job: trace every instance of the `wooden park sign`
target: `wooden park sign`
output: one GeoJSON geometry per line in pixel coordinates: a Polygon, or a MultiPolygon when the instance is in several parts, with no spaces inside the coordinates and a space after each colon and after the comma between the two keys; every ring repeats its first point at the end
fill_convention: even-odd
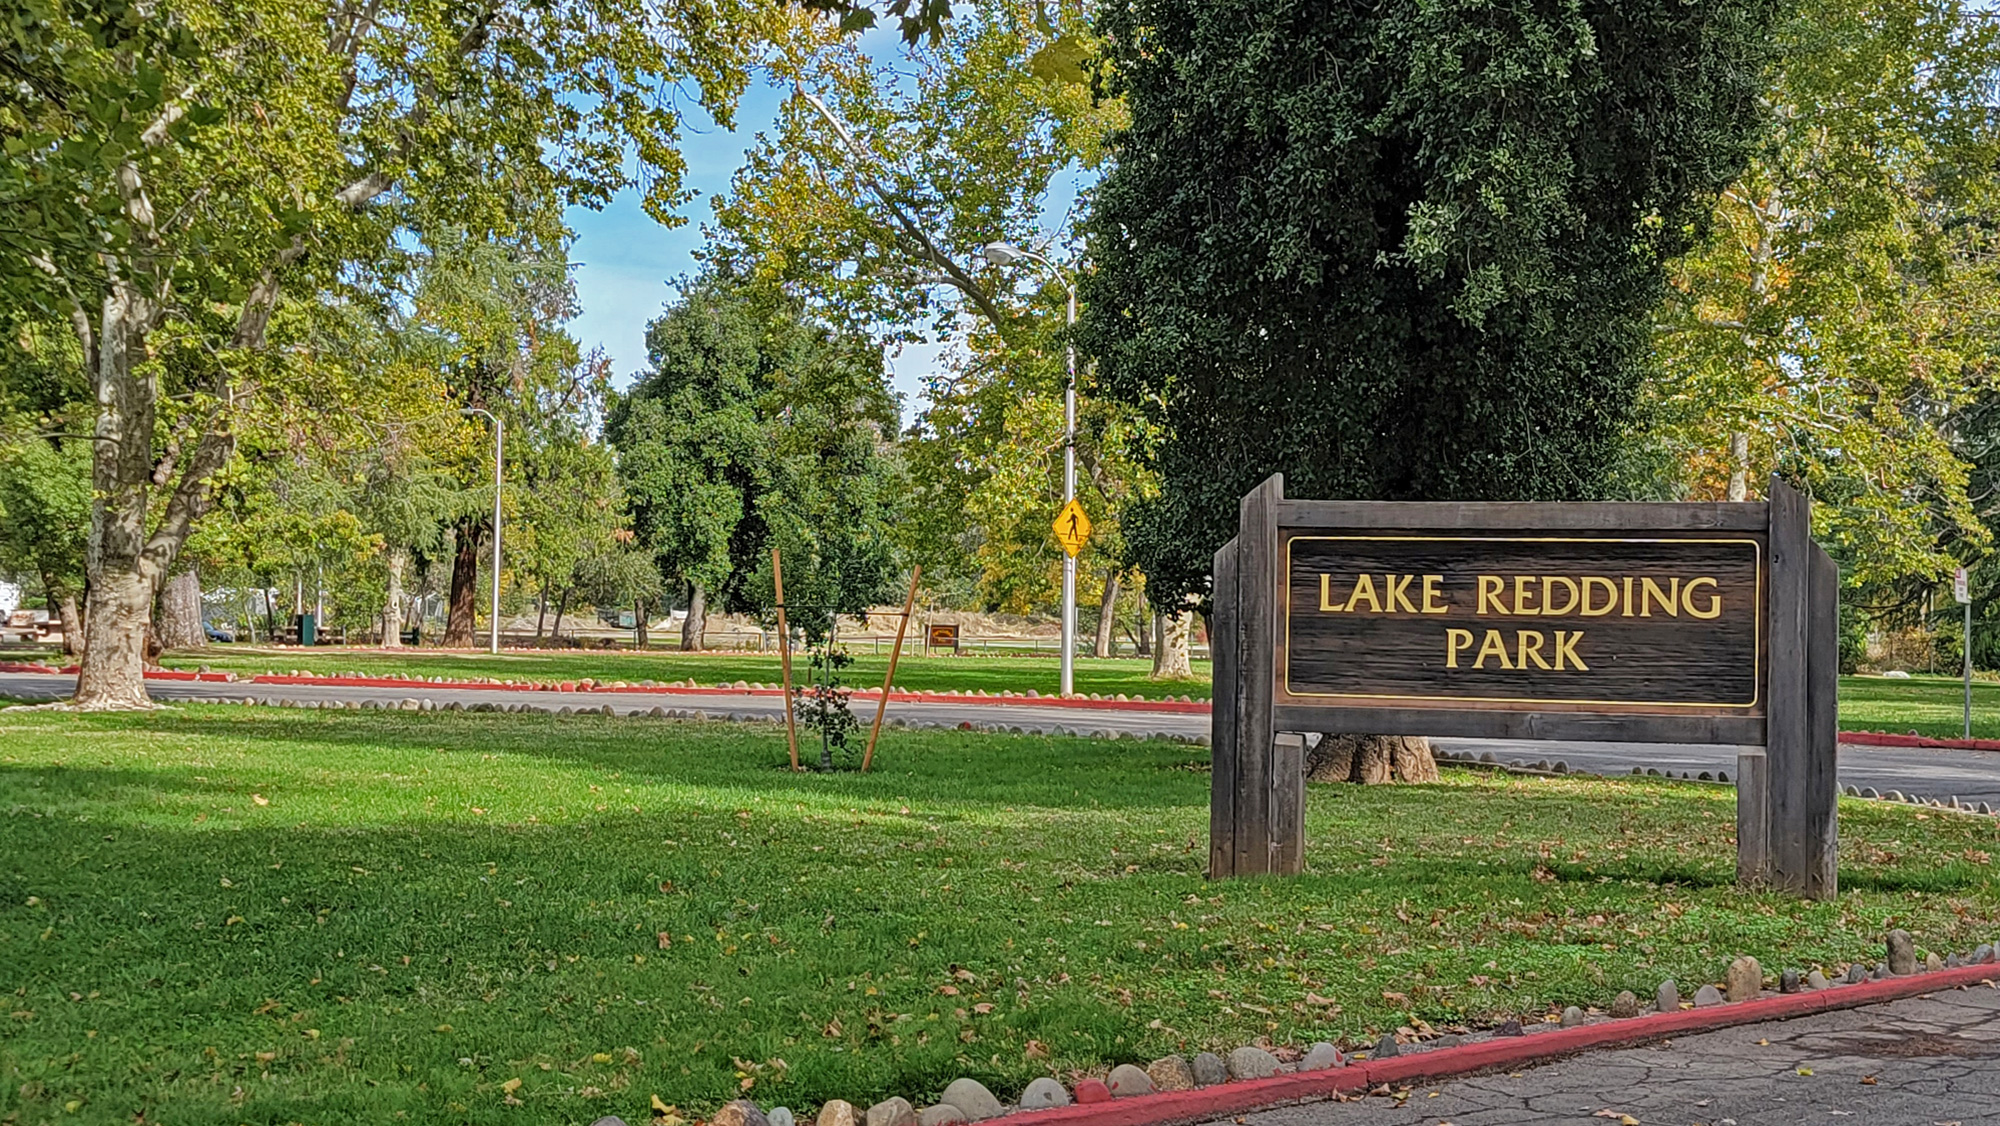
{"type": "Polygon", "coordinates": [[[1408,503],[1287,500],[1275,475],[1241,500],[1239,534],[1215,556],[1213,763],[1210,874],[1216,877],[1302,871],[1305,733],[1376,734],[1736,745],[1738,749],[1738,880],[1828,899],[1836,893],[1836,567],[1809,537],[1807,500],[1774,478],[1768,503],[1408,503]]]}

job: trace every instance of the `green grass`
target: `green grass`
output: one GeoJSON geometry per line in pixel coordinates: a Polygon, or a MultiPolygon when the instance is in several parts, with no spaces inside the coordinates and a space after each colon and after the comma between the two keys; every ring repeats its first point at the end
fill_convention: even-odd
{"type": "MultiPolygon", "coordinates": [[[[590,678],[604,682],[676,681],[692,678],[705,685],[739,681],[777,684],[782,676],[777,653],[682,654],[675,652],[558,651],[494,654],[420,649],[397,654],[374,651],[244,651],[228,645],[166,655],[165,666],[190,670],[205,665],[215,670],[248,673],[302,669],[318,673],[349,671],[455,677],[473,676],[554,681],[590,678]]],[[[1060,685],[1057,657],[1005,656],[921,657],[905,653],[898,664],[897,687],[914,690],[971,690],[1055,693],[1060,685]]],[[[1208,663],[1196,663],[1197,679],[1162,681],[1151,679],[1149,659],[1083,658],[1076,662],[1075,687],[1082,693],[1209,697],[1208,663]]],[[[852,650],[856,661],[843,675],[856,687],[879,687],[888,665],[887,651],[875,656],[864,646],[852,650]]]]}
{"type": "Polygon", "coordinates": [[[605,1113],[643,1122],[651,1095],[704,1114],[744,1085],[764,1106],[903,1095],[921,1103],[961,1073],[1013,1095],[1030,1078],[1251,1041],[1371,1040],[1385,1028],[1472,1025],[1651,990],[1663,976],[1711,981],[1735,953],[1755,953],[1767,966],[1833,964],[1874,953],[1886,926],[1908,926],[1925,945],[1962,949],[1994,936],[1996,822],[1865,803],[1842,803],[1842,898],[1818,905],[1733,888],[1732,795],[1726,788],[1647,781],[1520,780],[1452,770],[1437,787],[1314,787],[1308,807],[1309,876],[1281,881],[1205,882],[1207,776],[1201,751],[1173,744],[890,732],[876,774],[790,775],[772,729],[593,717],[325,712],[197,706],[137,718],[0,711],[0,1122],[587,1122],[605,1113]]]}
{"type": "MultiPolygon", "coordinates": [[[[1913,676],[1907,680],[1876,677],[1848,677],[1841,680],[1841,719],[1843,729],[1918,733],[1931,736],[1956,737],[1963,735],[1963,684],[1958,677],[1913,676]]],[[[1975,738],[2000,738],[2000,683],[1990,679],[1975,679],[1972,686],[1972,733],[1975,738]]]]}

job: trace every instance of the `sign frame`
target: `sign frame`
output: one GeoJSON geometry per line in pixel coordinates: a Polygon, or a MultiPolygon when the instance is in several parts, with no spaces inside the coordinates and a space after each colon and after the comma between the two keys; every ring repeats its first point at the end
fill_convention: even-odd
{"type": "Polygon", "coordinates": [[[942,648],[948,648],[954,653],[958,653],[960,646],[959,624],[955,622],[949,623],[932,622],[926,625],[926,653],[942,648]]]}
{"type": "Polygon", "coordinates": [[[1767,503],[1363,502],[1286,499],[1282,475],[1274,475],[1241,499],[1238,534],[1214,556],[1214,684],[1210,876],[1303,872],[1303,762],[1307,734],[1386,734],[1587,741],[1727,744],[1738,747],[1738,882],[1828,899],[1837,893],[1837,567],[1810,538],[1808,501],[1774,476],[1767,503]],[[1759,545],[1756,616],[1757,705],[1753,707],[1569,701],[1310,698],[1289,692],[1288,538],[1313,535],[1409,537],[1429,533],[1445,539],[1751,540],[1759,545]]]}

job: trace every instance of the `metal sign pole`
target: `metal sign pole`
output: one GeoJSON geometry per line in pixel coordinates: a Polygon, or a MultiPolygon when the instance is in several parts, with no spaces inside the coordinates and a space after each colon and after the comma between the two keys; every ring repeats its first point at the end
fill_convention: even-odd
{"type": "Polygon", "coordinates": [[[1959,567],[1954,575],[1954,597],[1963,607],[1962,651],[1963,655],[1963,726],[1964,738],[1971,739],[1972,622],[1972,611],[1967,568],[1959,567]]]}

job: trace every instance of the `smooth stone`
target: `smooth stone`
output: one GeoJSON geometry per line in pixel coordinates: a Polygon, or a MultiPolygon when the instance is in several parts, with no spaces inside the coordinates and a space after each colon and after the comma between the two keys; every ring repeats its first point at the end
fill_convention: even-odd
{"type": "Polygon", "coordinates": [[[1156,1090],[1146,1071],[1130,1064],[1120,1064],[1113,1068],[1106,1079],[1106,1085],[1114,1097],[1120,1098],[1151,1094],[1156,1090]]]}
{"type": "Polygon", "coordinates": [[[1931,952],[1926,955],[1924,963],[1925,970],[1928,972],[1935,972],[1944,969],[1945,965],[1942,959],[1935,952],[1931,952]]]}
{"type": "Polygon", "coordinates": [[[1080,1104],[1090,1104],[1108,1102],[1113,1098],[1109,1090],[1102,1080],[1093,1079],[1080,1080],[1075,1087],[1075,1099],[1080,1104]]]}
{"type": "Polygon", "coordinates": [[[1693,1000],[1695,1008],[1710,1007],[1724,1003],[1725,999],[1723,993],[1711,984],[1705,984],[1700,987],[1693,1000]]]}
{"type": "Polygon", "coordinates": [[[1517,1037],[1524,1035],[1525,1031],[1520,1021],[1514,1019],[1510,1019],[1497,1026],[1494,1030],[1494,1036],[1517,1037]]]}
{"type": "Polygon", "coordinates": [[[1858,962],[1850,965],[1845,977],[1846,984],[1859,984],[1867,978],[1867,968],[1858,962]]]}
{"type": "Polygon", "coordinates": [[[980,1121],[1005,1114],[1005,1106],[982,1083],[968,1077],[963,1077],[950,1083],[939,1096],[939,1102],[956,1108],[963,1113],[968,1121],[980,1121]]]}
{"type": "Polygon", "coordinates": [[[1345,1066],[1346,1060],[1336,1046],[1328,1042],[1319,1042],[1314,1044],[1296,1066],[1299,1072],[1321,1071],[1345,1066]]]}
{"type": "Polygon", "coordinates": [[[1782,971],[1780,978],[1780,992],[1789,994],[1798,992],[1801,984],[1801,974],[1795,969],[1788,968],[1782,971]]]}
{"type": "Polygon", "coordinates": [[[1145,1070],[1157,1091],[1174,1091],[1189,1090],[1196,1086],[1194,1074],[1186,1058],[1176,1054],[1153,1061],[1145,1070]]]}
{"type": "Polygon", "coordinates": [[[1245,1046],[1232,1051],[1227,1058],[1227,1067],[1230,1077],[1238,1080],[1267,1078],[1277,1073],[1279,1062],[1270,1052],[1255,1047],[1245,1046]]]}
{"type": "Polygon", "coordinates": [[[1912,936],[1905,930],[1897,929],[1889,932],[1885,939],[1887,951],[1889,972],[1897,976],[1906,976],[1916,972],[1917,964],[1912,936]]]}
{"type": "Polygon", "coordinates": [[[1400,1054],[1400,1047],[1393,1033],[1385,1033],[1370,1052],[1369,1059],[1374,1060],[1391,1058],[1400,1054]]]}
{"type": "Polygon", "coordinates": [[[773,1108],[765,1114],[770,1126],[796,1126],[795,1117],[790,1109],[781,1106],[773,1108]]]}
{"type": "Polygon", "coordinates": [[[1610,1008],[1610,1015],[1615,1018],[1626,1019],[1639,1016],[1640,1007],[1635,994],[1628,990],[1620,992],[1614,1000],[1610,1008]]]}
{"type": "Polygon", "coordinates": [[[1656,993],[1656,1009],[1661,1012],[1671,1012],[1678,1011],[1680,1003],[1680,995],[1675,981],[1671,978],[1662,982],[1656,993]]]}
{"type": "Polygon", "coordinates": [[[1067,1089],[1057,1080],[1047,1077],[1038,1077],[1030,1082],[1021,1094],[1019,1106],[1023,1110],[1046,1109],[1070,1105],[1071,1100],[1067,1089]]]}
{"type": "Polygon", "coordinates": [[[914,1109],[908,1101],[900,1097],[892,1097],[867,1109],[865,1119],[866,1126],[918,1126],[914,1109]]]}
{"type": "Polygon", "coordinates": [[[843,1100],[835,1099],[822,1105],[821,1109],[815,1120],[815,1126],[857,1126],[857,1112],[853,1105],[843,1100]]]}
{"type": "Polygon", "coordinates": [[[1227,1066],[1220,1057],[1210,1052],[1202,1052],[1193,1058],[1190,1065],[1193,1077],[1197,1086],[1206,1087],[1226,1082],[1229,1077],[1227,1066]]]}
{"type": "Polygon", "coordinates": [[[1992,945],[1988,944],[1982,944],[1973,951],[1973,963],[1978,964],[1984,964],[1993,960],[1994,952],[1992,945]]]}
{"type": "Polygon", "coordinates": [[[1965,964],[1958,953],[1954,952],[1947,956],[1945,963],[1945,968],[1959,968],[1965,964]]]}
{"type": "Polygon", "coordinates": [[[709,1126],[769,1126],[768,1119],[756,1104],[743,1100],[735,1100],[721,1107],[709,1120],[709,1126]]]}
{"type": "Polygon", "coordinates": [[[922,1109],[918,1116],[919,1126],[959,1126],[969,1121],[957,1107],[950,1104],[939,1104],[922,1109]]]}
{"type": "Polygon", "coordinates": [[[1805,984],[1808,989],[1819,990],[1829,988],[1830,983],[1822,972],[1816,969],[1811,971],[1806,975],[1805,984]]]}
{"type": "Polygon", "coordinates": [[[1762,989],[1762,969],[1756,958],[1745,955],[1732,960],[1726,975],[1726,999],[1731,1002],[1741,1002],[1758,996],[1762,989]]]}
{"type": "Polygon", "coordinates": [[[1566,1028],[1575,1027],[1583,1023],[1584,1015],[1580,1007],[1574,1006],[1568,1006],[1562,1012],[1560,1018],[1560,1026],[1566,1028]]]}

